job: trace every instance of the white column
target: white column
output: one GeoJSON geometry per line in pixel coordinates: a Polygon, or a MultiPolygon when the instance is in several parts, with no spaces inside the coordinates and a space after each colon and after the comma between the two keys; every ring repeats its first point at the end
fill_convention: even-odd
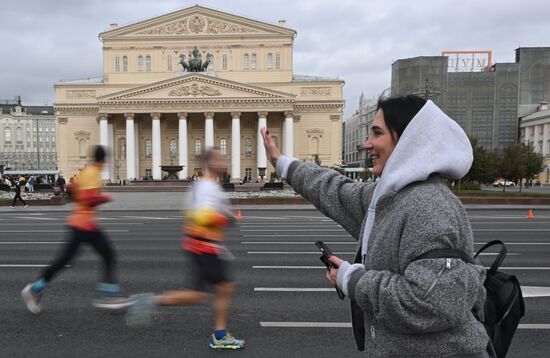
{"type": "Polygon", "coordinates": [[[126,123],[126,179],[130,179],[135,178],[135,142],[134,121],[134,117],[133,113],[125,113],[126,123]]]}
{"type": "Polygon", "coordinates": [[[534,144],[533,142],[534,151],[538,153],[540,152],[539,149],[540,133],[540,129],[539,125],[535,125],[534,127],[533,125],[534,135],[534,144]]]}
{"type": "Polygon", "coordinates": [[[140,142],[139,137],[140,139],[139,130],[139,123],[134,121],[134,135],[135,133],[134,139],[135,153],[135,174],[137,179],[139,179],[140,175],[140,142]]]}
{"type": "Polygon", "coordinates": [[[257,166],[259,175],[263,172],[265,176],[265,170],[267,167],[267,160],[265,148],[263,143],[263,139],[260,132],[260,128],[267,128],[267,112],[258,112],[258,118],[257,141],[257,166]]]}
{"type": "Polygon", "coordinates": [[[178,141],[179,161],[179,165],[183,166],[183,170],[179,172],[179,178],[184,179],[188,177],[188,146],[187,139],[188,135],[187,120],[187,113],[183,112],[182,113],[178,113],[179,123],[178,141]]]}
{"type": "Polygon", "coordinates": [[[115,148],[114,141],[114,126],[112,120],[108,125],[108,147],[110,150],[110,159],[108,165],[108,178],[111,179],[115,179],[114,176],[114,171],[115,165],[114,154],[113,149],[115,148]]]}
{"type": "MultiPolygon", "coordinates": [[[[108,123],[107,114],[100,114],[98,118],[99,119],[100,133],[100,145],[107,149],[111,152],[111,158],[108,160],[112,160],[112,148],[109,148],[109,142],[108,123]]],[[[102,172],[102,180],[109,180],[109,170],[108,165],[104,165],[102,172]]]]}
{"type": "Polygon", "coordinates": [[[152,121],[152,175],[154,180],[161,180],[162,176],[161,167],[160,169],[162,155],[161,150],[161,141],[160,118],[160,113],[151,113],[152,121]]]}
{"type": "Polygon", "coordinates": [[[550,125],[548,124],[544,124],[543,131],[544,129],[543,136],[543,151],[542,155],[544,156],[548,156],[550,153],[550,149],[548,143],[549,138],[550,140],[550,135],[549,131],[550,129],[550,125]]]}
{"type": "Polygon", "coordinates": [[[232,124],[231,147],[231,178],[233,182],[239,182],[241,177],[241,167],[240,163],[241,157],[240,131],[240,112],[231,112],[232,120],[232,124]]]}
{"type": "Polygon", "coordinates": [[[283,136],[284,136],[283,140],[284,144],[284,153],[286,156],[293,157],[293,146],[294,142],[293,133],[293,128],[294,118],[292,112],[285,112],[285,118],[283,136]]]}
{"type": "Polygon", "coordinates": [[[205,115],[205,149],[207,150],[210,148],[214,147],[214,125],[213,121],[214,113],[212,112],[206,112],[205,115]]]}

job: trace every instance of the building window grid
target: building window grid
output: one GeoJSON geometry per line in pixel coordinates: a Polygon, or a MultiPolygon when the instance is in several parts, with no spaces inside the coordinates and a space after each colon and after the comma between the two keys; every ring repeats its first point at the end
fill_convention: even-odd
{"type": "Polygon", "coordinates": [[[281,58],[279,53],[277,53],[275,57],[275,66],[277,70],[281,69],[281,58]]]}
{"type": "Polygon", "coordinates": [[[115,59],[115,70],[116,72],[120,72],[120,56],[116,56],[115,59]]]}
{"type": "Polygon", "coordinates": [[[227,70],[228,68],[228,61],[227,56],[225,53],[222,57],[222,68],[223,70],[227,70]]]}
{"type": "Polygon", "coordinates": [[[249,68],[249,55],[247,54],[245,54],[243,58],[243,68],[244,70],[248,70],[249,68]]]}
{"type": "Polygon", "coordinates": [[[138,58],[138,71],[143,71],[144,63],[144,59],[142,55],[139,55],[138,58]]]}
{"type": "Polygon", "coordinates": [[[128,58],[127,56],[123,56],[123,72],[128,72],[128,58]]]}
{"type": "Polygon", "coordinates": [[[220,151],[222,155],[227,155],[227,139],[223,138],[221,139],[220,140],[220,151]]]}
{"type": "Polygon", "coordinates": [[[202,143],[201,139],[196,139],[195,142],[195,156],[201,156],[202,154],[202,143]]]}
{"type": "Polygon", "coordinates": [[[149,55],[147,55],[145,59],[146,69],[147,72],[151,72],[151,56],[149,55]]]}
{"type": "Polygon", "coordinates": [[[145,143],[145,153],[146,157],[151,157],[152,153],[152,143],[150,139],[146,139],[144,145],[145,143]]]}
{"type": "Polygon", "coordinates": [[[172,57],[173,56],[169,55],[167,57],[167,71],[172,71],[172,57]]]}
{"type": "Polygon", "coordinates": [[[177,151],[177,143],[175,139],[171,139],[170,141],[169,148],[170,157],[176,157],[177,151]]]}
{"type": "Polygon", "coordinates": [[[270,52],[267,56],[267,67],[269,70],[273,69],[273,56],[270,52]]]}
{"type": "Polygon", "coordinates": [[[256,70],[257,68],[257,59],[256,54],[252,54],[251,57],[251,68],[252,70],[256,70]]]}

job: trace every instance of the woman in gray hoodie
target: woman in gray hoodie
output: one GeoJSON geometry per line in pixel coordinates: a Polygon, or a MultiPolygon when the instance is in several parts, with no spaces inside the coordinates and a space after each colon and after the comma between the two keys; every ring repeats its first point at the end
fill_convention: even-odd
{"type": "Polygon", "coordinates": [[[458,259],[415,259],[433,249],[451,248],[461,250],[473,257],[473,234],[465,209],[459,200],[448,188],[442,178],[459,179],[467,173],[473,161],[472,149],[468,138],[460,126],[443,112],[431,101],[426,101],[416,96],[397,97],[379,101],[377,114],[373,122],[370,135],[365,145],[372,159],[374,175],[381,178],[375,183],[358,183],[332,170],[281,155],[266,129],[261,130],[268,158],[282,177],[300,194],[309,200],[323,213],[337,222],[358,241],[355,263],[351,264],[334,256],[329,259],[339,268],[332,268],[327,274],[327,279],[351,299],[353,332],[359,350],[366,350],[367,357],[490,357],[486,350],[489,340],[483,325],[476,318],[471,310],[481,313],[486,294],[484,287],[485,272],[482,266],[468,264],[458,259]]]}

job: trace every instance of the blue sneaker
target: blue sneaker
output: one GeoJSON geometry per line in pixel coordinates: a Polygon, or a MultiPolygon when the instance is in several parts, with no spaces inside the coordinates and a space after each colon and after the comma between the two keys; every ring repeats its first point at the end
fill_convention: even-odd
{"type": "Polygon", "coordinates": [[[215,349],[231,349],[235,350],[244,348],[245,341],[238,339],[234,338],[228,331],[225,336],[220,339],[216,339],[215,335],[212,333],[210,344],[210,348],[215,349]]]}
{"type": "Polygon", "coordinates": [[[147,327],[151,325],[152,318],[152,314],[156,311],[156,303],[152,300],[153,294],[151,293],[144,293],[130,296],[129,300],[131,303],[128,308],[125,318],[127,326],[133,328],[140,328],[147,327]]]}

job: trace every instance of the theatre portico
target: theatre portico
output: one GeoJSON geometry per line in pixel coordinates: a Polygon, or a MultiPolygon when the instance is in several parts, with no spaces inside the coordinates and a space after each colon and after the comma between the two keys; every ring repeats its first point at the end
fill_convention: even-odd
{"type": "Polygon", "coordinates": [[[110,148],[113,157],[104,172],[104,180],[152,178],[162,179],[161,165],[181,165],[180,179],[197,174],[201,167],[201,155],[207,147],[218,146],[231,164],[227,171],[234,181],[247,177],[253,180],[261,176],[268,179],[273,169],[267,162],[259,130],[266,126],[283,153],[305,160],[319,159],[323,166],[341,163],[341,121],[343,81],[324,77],[295,75],[292,68],[293,42],[297,34],[282,23],[271,25],[199,6],[195,6],[122,27],[112,24],[112,29],[99,35],[103,43],[104,71],[102,77],[75,81],[61,81],[56,84],[56,112],[58,140],[57,147],[60,170],[69,177],[86,163],[89,145],[101,144],[110,148]]]}

